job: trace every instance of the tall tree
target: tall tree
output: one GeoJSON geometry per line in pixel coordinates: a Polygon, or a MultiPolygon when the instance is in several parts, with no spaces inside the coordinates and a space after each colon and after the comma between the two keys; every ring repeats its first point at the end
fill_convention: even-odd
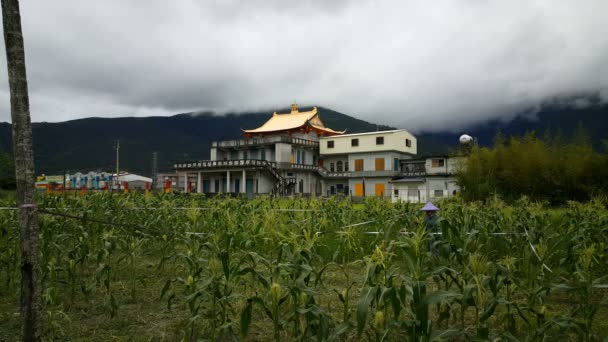
{"type": "Polygon", "coordinates": [[[41,313],[40,290],[38,278],[38,222],[34,203],[35,181],[31,122],[30,118],[24,47],[19,6],[19,0],[1,0],[2,8],[2,15],[9,81],[14,155],[15,161],[17,203],[19,210],[21,269],[21,303],[22,341],[39,341],[41,337],[41,313]]]}

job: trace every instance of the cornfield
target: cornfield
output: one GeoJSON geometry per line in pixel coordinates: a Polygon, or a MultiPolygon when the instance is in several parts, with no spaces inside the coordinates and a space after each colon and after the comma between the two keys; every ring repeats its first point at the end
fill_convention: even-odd
{"type": "MultiPolygon", "coordinates": [[[[40,268],[43,290],[45,339],[51,340],[124,340],[295,341],[399,341],[488,340],[537,341],[547,340],[598,341],[608,335],[608,212],[605,199],[553,209],[524,199],[510,206],[496,200],[483,204],[452,200],[439,203],[441,236],[429,238],[418,205],[369,198],[358,206],[345,199],[266,199],[206,198],[200,195],[181,196],[103,193],[71,197],[50,195],[39,198],[41,233],[40,268]],[[429,244],[438,252],[431,254],[429,244]]],[[[0,340],[18,339],[19,246],[15,211],[1,210],[0,222],[0,340]]],[[[15,206],[5,199],[4,207],[15,206]]]]}

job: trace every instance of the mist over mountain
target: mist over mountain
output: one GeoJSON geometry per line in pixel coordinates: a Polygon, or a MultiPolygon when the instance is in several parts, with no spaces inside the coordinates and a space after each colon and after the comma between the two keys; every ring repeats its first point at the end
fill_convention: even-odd
{"type": "Polygon", "coordinates": [[[608,138],[608,105],[597,96],[586,96],[582,97],[554,99],[540,106],[521,113],[511,121],[491,120],[473,125],[459,132],[442,131],[436,132],[418,132],[419,142],[419,150],[426,154],[447,153],[450,148],[456,145],[461,134],[467,134],[475,137],[481,146],[491,146],[498,132],[507,137],[512,136],[521,136],[527,133],[533,133],[540,137],[549,136],[558,136],[566,141],[572,139],[576,131],[582,128],[595,148],[599,150],[605,149],[604,140],[608,138]]]}
{"type": "MultiPolygon", "coordinates": [[[[173,163],[180,160],[209,159],[209,149],[211,141],[243,138],[241,130],[258,127],[271,116],[269,112],[249,112],[218,115],[211,113],[189,113],[160,117],[88,118],[56,123],[33,123],[35,163],[38,173],[57,174],[68,172],[115,169],[115,140],[120,139],[120,169],[149,176],[152,169],[152,153],[157,151],[159,171],[170,171],[173,163]]],[[[534,112],[523,113],[511,121],[505,122],[494,120],[470,127],[460,132],[443,131],[437,132],[414,132],[418,138],[418,149],[421,156],[446,153],[457,145],[459,134],[466,133],[477,138],[480,145],[490,145],[498,131],[507,136],[518,136],[533,131],[542,136],[547,132],[569,138],[580,124],[586,129],[595,147],[601,148],[603,139],[608,138],[608,105],[591,99],[586,102],[569,102],[565,104],[558,101],[545,104],[534,112]]],[[[353,133],[391,129],[395,127],[367,122],[327,108],[319,107],[320,116],[328,127],[353,133]]],[[[0,123],[0,147],[6,151],[11,151],[11,126],[7,123],[0,123]]]]}

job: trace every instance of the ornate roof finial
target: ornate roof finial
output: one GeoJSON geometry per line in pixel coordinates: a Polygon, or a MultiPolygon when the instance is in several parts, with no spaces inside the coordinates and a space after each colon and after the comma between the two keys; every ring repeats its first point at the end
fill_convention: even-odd
{"type": "Polygon", "coordinates": [[[291,107],[291,114],[294,114],[299,112],[298,107],[298,106],[295,100],[294,101],[294,102],[291,107]]]}

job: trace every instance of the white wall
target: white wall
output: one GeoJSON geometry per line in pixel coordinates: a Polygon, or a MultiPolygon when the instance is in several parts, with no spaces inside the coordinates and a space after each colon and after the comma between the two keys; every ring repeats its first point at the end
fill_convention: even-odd
{"type": "Polygon", "coordinates": [[[457,184],[455,177],[434,177],[432,178],[426,178],[424,182],[420,183],[392,183],[393,189],[397,189],[399,193],[396,197],[393,193],[392,197],[393,201],[401,200],[402,201],[409,201],[408,196],[408,190],[420,190],[419,202],[423,203],[430,200],[430,201],[437,200],[441,198],[446,198],[453,197],[454,190],[458,193],[460,190],[457,184]],[[440,197],[435,196],[435,190],[441,191],[442,196],[440,197]]]}
{"type": "Polygon", "coordinates": [[[442,157],[435,158],[427,158],[425,162],[425,166],[427,174],[443,174],[447,173],[450,174],[454,174],[457,170],[459,163],[463,161],[463,158],[459,157],[446,158],[442,157]],[[444,166],[440,167],[433,167],[432,163],[434,159],[444,159],[444,166]]]}
{"type": "Polygon", "coordinates": [[[404,130],[388,131],[353,134],[341,135],[330,137],[324,137],[319,139],[320,143],[320,155],[341,154],[386,151],[390,150],[413,154],[417,154],[417,142],[415,136],[404,130]],[[376,137],[384,137],[384,144],[380,145],[376,144],[376,137]],[[359,139],[358,146],[352,146],[351,139],[359,139]],[[334,148],[328,148],[328,141],[334,141],[334,148]],[[406,139],[411,140],[411,147],[406,147],[406,139]]]}
{"type": "MultiPolygon", "coordinates": [[[[359,159],[363,159],[363,171],[376,171],[376,166],[375,162],[376,158],[384,158],[384,171],[390,171],[394,170],[394,159],[404,159],[405,156],[403,154],[392,152],[375,152],[373,153],[363,153],[349,154],[348,157],[350,171],[355,171],[355,160],[359,159]]],[[[398,166],[397,170],[400,170],[399,161],[397,166],[398,166]]]]}
{"type": "MultiPolygon", "coordinates": [[[[332,170],[330,168],[330,164],[333,163],[334,165],[334,172],[337,172],[337,166],[336,166],[338,161],[342,161],[343,167],[342,171],[344,172],[349,171],[344,169],[345,165],[345,164],[348,160],[348,156],[346,155],[338,155],[334,156],[328,156],[324,158],[322,158],[323,160],[323,167],[328,170],[332,170]]],[[[354,165],[349,165],[350,170],[351,172],[354,168],[354,165]]]]}
{"type": "MultiPolygon", "coordinates": [[[[389,185],[390,178],[365,178],[365,197],[372,197],[376,196],[375,190],[376,184],[384,184],[384,192],[383,196],[386,197],[390,196],[390,183],[389,185]]],[[[355,184],[359,183],[363,183],[363,178],[351,178],[348,180],[349,186],[349,191],[352,191],[352,195],[355,196],[355,184]]]]}
{"type": "Polygon", "coordinates": [[[291,154],[292,147],[291,144],[281,143],[276,143],[275,146],[275,161],[278,162],[283,162],[288,163],[290,162],[291,154]]]}
{"type": "Polygon", "coordinates": [[[427,184],[423,182],[419,183],[391,183],[392,187],[391,197],[393,201],[399,201],[418,203],[425,203],[427,200],[427,184]],[[397,190],[398,194],[394,196],[394,190],[397,190]],[[411,198],[409,195],[410,190],[413,192],[411,198]]]}

